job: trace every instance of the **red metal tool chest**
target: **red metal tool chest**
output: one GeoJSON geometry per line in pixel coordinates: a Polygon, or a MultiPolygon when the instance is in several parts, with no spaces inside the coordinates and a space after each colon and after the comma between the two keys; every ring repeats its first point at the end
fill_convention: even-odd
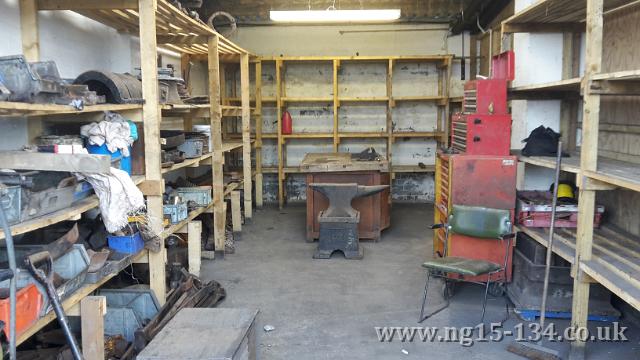
{"type": "Polygon", "coordinates": [[[511,131],[511,115],[494,115],[462,114],[458,113],[453,115],[452,119],[451,142],[451,146],[455,152],[476,155],[507,155],[510,153],[511,131]]]}
{"type": "Polygon", "coordinates": [[[466,82],[464,87],[463,106],[463,112],[471,114],[492,115],[501,115],[508,114],[507,101],[507,79],[484,79],[482,80],[474,80],[466,82]]]}
{"type": "MultiPolygon", "coordinates": [[[[490,208],[511,210],[514,215],[516,199],[516,178],[517,158],[513,156],[503,156],[456,154],[451,154],[440,152],[437,157],[436,164],[436,200],[435,223],[441,223],[445,222],[453,205],[481,206],[490,208]]],[[[476,238],[450,233],[447,252],[448,256],[456,256],[487,260],[502,264],[504,257],[504,244],[498,241],[476,238]]],[[[439,229],[434,232],[434,255],[439,256],[444,253],[444,230],[439,229]]],[[[508,268],[507,281],[511,280],[511,260],[509,260],[508,268]]],[[[480,281],[486,281],[486,276],[473,279],[480,281]]],[[[512,245],[509,258],[511,259],[512,245]]]]}

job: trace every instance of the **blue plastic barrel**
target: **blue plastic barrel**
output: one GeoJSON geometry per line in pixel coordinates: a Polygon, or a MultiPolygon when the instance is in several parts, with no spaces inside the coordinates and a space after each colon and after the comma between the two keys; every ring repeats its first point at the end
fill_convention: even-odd
{"type": "MultiPolygon", "coordinates": [[[[129,174],[131,174],[132,168],[132,162],[131,157],[124,157],[119,149],[114,152],[110,152],[105,143],[101,146],[87,144],[87,149],[89,153],[94,154],[106,155],[110,155],[112,159],[112,163],[114,161],[120,160],[120,169],[127,172],[129,174]]],[[[129,153],[131,153],[131,147],[129,147],[129,153]]]]}

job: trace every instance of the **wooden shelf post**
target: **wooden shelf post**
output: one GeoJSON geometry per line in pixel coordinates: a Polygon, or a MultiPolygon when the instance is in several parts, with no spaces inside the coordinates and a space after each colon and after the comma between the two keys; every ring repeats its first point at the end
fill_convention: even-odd
{"type": "Polygon", "coordinates": [[[262,208],[263,204],[263,185],[262,162],[262,127],[263,123],[262,112],[262,63],[259,59],[255,64],[255,116],[256,120],[255,129],[256,133],[255,148],[256,149],[255,154],[256,168],[255,183],[256,205],[257,208],[262,208]]]}
{"type": "MultiPolygon", "coordinates": [[[[143,106],[145,145],[145,159],[146,177],[147,181],[162,182],[161,161],[160,132],[161,110],[159,104],[159,97],[157,67],[156,16],[157,0],[139,0],[140,34],[140,52],[143,96],[146,100],[143,106]]],[[[158,253],[149,252],[150,287],[154,292],[159,302],[164,305],[166,292],[165,267],[166,249],[162,246],[158,253]]],[[[163,231],[162,222],[163,216],[163,202],[162,193],[147,195],[147,211],[149,216],[157,221],[152,222],[154,232],[159,233],[163,231]]]]}
{"type": "Polygon", "coordinates": [[[188,260],[189,272],[199,277],[201,268],[201,253],[202,225],[202,221],[190,221],[187,226],[188,248],[188,260]]]}
{"type": "Polygon", "coordinates": [[[210,123],[213,148],[212,163],[213,205],[214,227],[214,239],[216,256],[224,259],[225,247],[225,231],[226,219],[224,215],[225,206],[224,197],[223,165],[224,161],[224,154],[222,148],[222,118],[219,59],[219,39],[218,35],[209,36],[208,47],[208,62],[210,109],[210,123]]]}
{"type": "Polygon", "coordinates": [[[252,219],[252,177],[251,154],[251,120],[250,97],[250,81],[249,54],[241,54],[241,62],[240,66],[241,78],[241,91],[242,113],[242,128],[243,155],[244,193],[244,210],[246,219],[252,219]]]}
{"type": "Polygon", "coordinates": [[[82,299],[80,304],[82,343],[82,354],[85,360],[101,360],[105,358],[104,339],[104,318],[107,310],[106,297],[102,296],[89,296],[82,299]]]}
{"type": "MultiPolygon", "coordinates": [[[[593,242],[593,216],[595,209],[595,203],[596,191],[586,189],[584,182],[585,177],[582,172],[586,171],[595,171],[597,167],[598,143],[598,133],[600,110],[600,95],[591,94],[591,77],[601,71],[602,57],[603,23],[603,0],[587,0],[587,14],[586,21],[587,25],[586,38],[587,47],[585,60],[584,99],[581,164],[581,174],[578,174],[578,181],[584,184],[580,184],[576,252],[576,263],[573,293],[572,316],[571,324],[574,329],[587,326],[590,281],[588,276],[580,268],[580,263],[591,259],[593,242]]],[[[586,343],[582,341],[576,341],[571,343],[570,359],[584,359],[586,343]]]]}
{"type": "Polygon", "coordinates": [[[19,0],[20,10],[20,20],[22,44],[22,51],[27,61],[32,62],[39,61],[40,59],[39,35],[38,12],[38,5],[36,0],[19,0]]]}

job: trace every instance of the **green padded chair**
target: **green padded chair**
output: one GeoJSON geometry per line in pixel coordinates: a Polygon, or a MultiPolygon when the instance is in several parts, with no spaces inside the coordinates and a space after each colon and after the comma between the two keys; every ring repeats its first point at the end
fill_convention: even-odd
{"type": "Polygon", "coordinates": [[[441,311],[449,306],[448,291],[448,281],[462,281],[485,285],[481,322],[483,322],[486,309],[487,297],[491,283],[497,280],[492,281],[492,276],[503,272],[505,280],[511,242],[515,235],[512,231],[511,214],[509,210],[494,209],[481,207],[454,205],[447,223],[433,225],[432,229],[442,228],[445,230],[444,253],[442,257],[429,260],[422,265],[426,270],[427,274],[421,310],[419,319],[419,323],[441,311]],[[460,234],[483,239],[502,242],[505,250],[504,262],[500,264],[484,260],[447,256],[448,239],[450,233],[460,234]],[[445,289],[444,293],[446,302],[444,306],[428,315],[424,316],[424,308],[426,303],[429,281],[432,276],[445,278],[445,289]],[[480,276],[487,275],[489,280],[485,283],[466,280],[460,280],[465,276],[480,276]],[[449,279],[451,274],[458,274],[460,279],[449,279]]]}

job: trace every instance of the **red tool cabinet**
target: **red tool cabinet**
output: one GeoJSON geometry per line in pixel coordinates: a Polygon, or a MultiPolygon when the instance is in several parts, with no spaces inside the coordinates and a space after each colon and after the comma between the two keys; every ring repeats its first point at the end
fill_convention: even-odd
{"type": "Polygon", "coordinates": [[[454,151],[460,153],[490,155],[508,155],[510,152],[511,134],[511,115],[491,115],[469,114],[461,114],[459,113],[452,116],[451,146],[454,151]]]}
{"type": "MultiPolygon", "coordinates": [[[[516,178],[517,158],[513,156],[507,156],[452,154],[441,152],[437,155],[435,184],[436,190],[435,223],[445,223],[453,204],[459,205],[480,206],[490,208],[511,210],[513,223],[516,199],[516,178]]],[[[505,247],[503,242],[476,238],[454,234],[450,234],[448,242],[447,255],[487,260],[502,264],[504,260],[505,247]]],[[[441,256],[444,252],[444,229],[437,229],[434,233],[434,256],[441,256]]],[[[507,275],[507,281],[511,280],[511,263],[512,245],[507,275]]],[[[486,281],[486,276],[471,279],[479,281],[486,281]]]]}

